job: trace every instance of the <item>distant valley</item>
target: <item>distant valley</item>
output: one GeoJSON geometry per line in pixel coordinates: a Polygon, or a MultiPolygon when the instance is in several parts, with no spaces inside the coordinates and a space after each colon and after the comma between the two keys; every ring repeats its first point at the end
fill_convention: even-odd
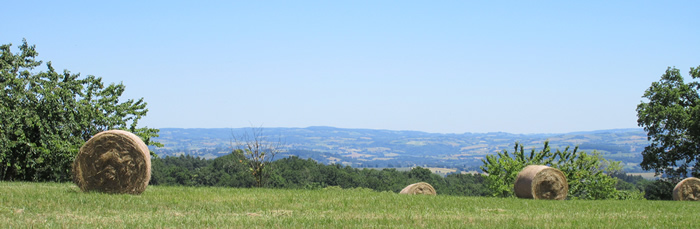
{"type": "MultiPolygon", "coordinates": [[[[283,152],[276,157],[296,156],[313,159],[326,164],[336,163],[361,168],[411,167],[415,166],[447,168],[463,171],[478,170],[485,155],[496,153],[505,149],[511,152],[516,141],[524,144],[527,150],[534,148],[539,151],[543,146],[544,141],[549,140],[553,150],[579,146],[579,150],[590,152],[597,149],[607,159],[622,161],[627,172],[641,172],[639,165],[642,159],[641,152],[648,143],[645,132],[641,129],[619,129],[559,134],[513,134],[500,132],[486,133],[445,134],[414,131],[404,131],[361,129],[348,129],[329,127],[309,127],[305,128],[262,128],[264,136],[271,140],[280,140],[283,144],[283,152]]],[[[151,149],[161,156],[169,156],[188,155],[206,158],[213,158],[231,153],[233,136],[243,134],[246,128],[191,129],[171,128],[162,128],[156,141],[163,143],[165,147],[151,149]]]]}

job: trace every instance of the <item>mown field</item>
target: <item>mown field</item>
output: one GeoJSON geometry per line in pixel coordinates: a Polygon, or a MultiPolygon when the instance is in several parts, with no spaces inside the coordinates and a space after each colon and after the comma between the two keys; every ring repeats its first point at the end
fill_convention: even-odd
{"type": "Polygon", "coordinates": [[[584,228],[697,228],[700,224],[696,218],[700,208],[699,202],[652,201],[574,201],[541,201],[506,198],[463,197],[442,195],[434,196],[410,196],[387,192],[377,192],[365,189],[344,190],[337,188],[314,190],[248,189],[203,187],[199,188],[183,187],[150,186],[142,195],[113,195],[97,193],[82,193],[75,185],[68,183],[46,183],[0,182],[0,228],[161,228],[584,228]]]}

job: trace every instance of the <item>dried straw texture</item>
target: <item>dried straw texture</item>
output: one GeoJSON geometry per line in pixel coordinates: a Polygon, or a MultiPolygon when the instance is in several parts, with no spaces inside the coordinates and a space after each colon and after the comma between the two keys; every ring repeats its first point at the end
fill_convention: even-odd
{"type": "Polygon", "coordinates": [[[429,184],[425,182],[418,182],[420,183],[416,183],[409,185],[400,191],[400,194],[406,194],[413,195],[417,194],[430,195],[435,195],[437,194],[434,188],[429,184]]]}
{"type": "Polygon", "coordinates": [[[696,201],[700,200],[700,179],[694,177],[690,177],[683,180],[677,184],[673,190],[673,199],[681,201],[686,200],[696,201]]]}
{"type": "Polygon", "coordinates": [[[109,130],[97,134],[88,140],[81,148],[73,164],[73,181],[83,191],[96,191],[108,193],[117,193],[140,194],[145,190],[150,180],[151,174],[150,152],[144,142],[137,136],[130,132],[119,130],[109,130]]]}
{"type": "Polygon", "coordinates": [[[557,169],[542,165],[528,165],[518,175],[515,182],[515,193],[517,197],[522,198],[546,199],[555,200],[561,200],[565,199],[568,193],[568,183],[563,173],[557,169]]]}

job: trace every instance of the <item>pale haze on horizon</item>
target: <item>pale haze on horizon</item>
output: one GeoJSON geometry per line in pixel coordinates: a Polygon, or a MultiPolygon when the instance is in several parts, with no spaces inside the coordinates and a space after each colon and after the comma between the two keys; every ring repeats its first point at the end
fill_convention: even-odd
{"type": "Polygon", "coordinates": [[[102,77],[104,82],[124,83],[127,87],[122,99],[145,98],[150,113],[138,124],[154,128],[209,128],[334,126],[332,127],[423,131],[437,133],[492,132],[527,133],[555,133],[637,127],[636,108],[644,92],[669,66],[678,68],[689,82],[688,68],[700,65],[700,1],[592,1],[580,2],[558,1],[399,1],[216,1],[212,2],[138,1],[108,2],[10,1],[3,3],[1,44],[12,43],[14,53],[24,37],[36,47],[41,61],[50,61],[57,70],[102,77]]]}

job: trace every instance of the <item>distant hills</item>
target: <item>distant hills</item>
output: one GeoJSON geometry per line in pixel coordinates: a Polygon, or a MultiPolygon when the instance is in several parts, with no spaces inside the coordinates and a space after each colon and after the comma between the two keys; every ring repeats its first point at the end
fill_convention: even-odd
{"type": "MultiPolygon", "coordinates": [[[[311,158],[323,163],[336,163],[358,167],[380,168],[387,167],[407,167],[416,166],[454,168],[461,171],[476,170],[481,164],[480,158],[504,150],[512,151],[516,141],[524,144],[528,150],[534,148],[538,150],[542,148],[544,141],[549,140],[552,149],[563,149],[567,146],[579,146],[579,150],[588,151],[599,150],[605,158],[622,161],[627,171],[640,171],[638,164],[642,161],[641,152],[648,143],[645,132],[641,129],[618,129],[558,134],[513,134],[500,132],[488,133],[445,134],[414,131],[404,131],[361,129],[349,129],[320,126],[303,128],[262,128],[264,135],[271,139],[280,139],[284,146],[284,152],[277,157],[296,155],[303,158],[311,158]]],[[[185,129],[179,128],[162,128],[156,141],[163,143],[165,147],[152,150],[161,156],[189,155],[207,158],[213,158],[230,153],[233,134],[240,135],[250,128],[185,129]]]]}

